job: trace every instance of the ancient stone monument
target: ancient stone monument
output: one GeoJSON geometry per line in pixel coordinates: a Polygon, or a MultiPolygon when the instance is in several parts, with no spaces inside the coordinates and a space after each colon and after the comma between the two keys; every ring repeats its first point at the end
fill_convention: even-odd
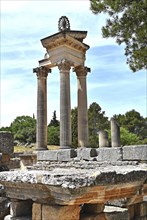
{"type": "Polygon", "coordinates": [[[16,169],[8,171],[0,172],[0,197],[4,199],[1,203],[1,207],[0,212],[5,206],[6,197],[10,203],[10,209],[9,213],[3,213],[4,220],[113,220],[147,220],[147,145],[121,147],[120,142],[119,125],[113,120],[111,120],[112,142],[112,148],[108,144],[108,137],[106,132],[100,132],[100,148],[85,148],[88,144],[87,102],[86,76],[90,69],[84,66],[86,49],[90,48],[82,42],[88,32],[82,31],[71,31],[69,22],[66,16],[62,16],[58,22],[59,32],[53,35],[43,39],[41,41],[47,52],[44,59],[38,62],[40,66],[34,69],[38,79],[37,112],[37,153],[30,155],[21,155],[22,169],[16,169]],[[60,73],[60,131],[60,141],[61,149],[57,150],[47,150],[47,76],[53,66],[58,66],[60,73]],[[75,149],[68,149],[71,144],[70,100],[70,86],[69,81],[71,66],[77,75],[78,87],[78,136],[79,148],[75,149]]]}
{"type": "Polygon", "coordinates": [[[71,145],[71,114],[70,91],[70,71],[72,67],[77,76],[78,104],[78,144],[80,147],[84,147],[88,146],[88,127],[87,104],[87,96],[86,77],[88,72],[90,72],[90,68],[85,67],[85,59],[86,52],[90,47],[83,42],[87,34],[87,31],[80,31],[70,30],[70,24],[68,19],[66,16],[62,16],[59,20],[58,24],[59,32],[53,35],[47,37],[41,40],[42,45],[46,50],[45,58],[39,61],[39,67],[33,69],[37,76],[38,81],[37,104],[37,150],[43,150],[47,149],[47,88],[46,84],[48,73],[51,72],[51,68],[56,66],[59,68],[60,76],[60,148],[69,148],[71,145]]]}

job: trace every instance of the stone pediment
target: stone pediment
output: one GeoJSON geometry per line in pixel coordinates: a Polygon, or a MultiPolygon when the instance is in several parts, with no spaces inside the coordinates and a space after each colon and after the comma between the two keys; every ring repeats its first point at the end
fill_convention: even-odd
{"type": "Polygon", "coordinates": [[[87,31],[81,31],[71,30],[69,31],[64,31],[58,32],[45,38],[41,39],[41,44],[42,42],[43,47],[46,47],[46,43],[59,38],[63,36],[65,37],[70,36],[75,39],[76,39],[81,42],[84,42],[82,41],[86,38],[87,34],[87,31]]]}
{"type": "Polygon", "coordinates": [[[85,56],[86,50],[90,49],[88,48],[90,47],[82,42],[85,37],[86,37],[87,33],[86,31],[63,31],[48,37],[41,40],[43,47],[45,47],[47,51],[47,56],[44,57],[46,58],[40,61],[39,62],[40,66],[45,65],[46,65],[49,67],[51,67],[56,66],[59,61],[65,59],[72,63],[73,63],[74,68],[75,66],[84,65],[85,60],[85,56]]]}

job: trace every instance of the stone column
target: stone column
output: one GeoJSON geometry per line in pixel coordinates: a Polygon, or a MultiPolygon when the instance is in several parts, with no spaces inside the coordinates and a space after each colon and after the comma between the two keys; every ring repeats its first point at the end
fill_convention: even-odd
{"type": "Polygon", "coordinates": [[[88,145],[88,118],[87,101],[87,87],[86,80],[87,72],[90,72],[90,68],[85,67],[81,66],[79,66],[74,69],[75,73],[76,71],[78,86],[78,146],[81,147],[87,147],[88,145]]]}
{"type": "Polygon", "coordinates": [[[120,147],[121,146],[120,141],[120,127],[116,120],[113,118],[111,118],[111,143],[112,147],[120,147]]]}
{"type": "Polygon", "coordinates": [[[108,132],[103,130],[101,130],[98,132],[99,136],[99,145],[100,149],[102,147],[109,147],[108,136],[108,132]]]}
{"type": "Polygon", "coordinates": [[[70,72],[71,64],[70,62],[66,60],[62,60],[61,62],[57,64],[60,72],[60,148],[70,148],[71,144],[71,112],[70,93],[70,72]]]}
{"type": "Polygon", "coordinates": [[[37,96],[37,132],[36,141],[37,143],[36,150],[47,150],[47,80],[48,72],[51,72],[51,70],[45,67],[41,67],[33,69],[33,72],[36,72],[37,77],[38,81],[37,96]]]}

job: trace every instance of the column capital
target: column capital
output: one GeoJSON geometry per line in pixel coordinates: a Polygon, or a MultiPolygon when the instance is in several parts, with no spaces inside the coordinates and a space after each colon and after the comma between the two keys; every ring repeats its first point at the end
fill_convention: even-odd
{"type": "Polygon", "coordinates": [[[81,77],[86,76],[88,72],[91,72],[91,69],[87,67],[82,66],[78,66],[74,68],[73,67],[73,72],[76,72],[77,77],[81,77]]]}
{"type": "Polygon", "coordinates": [[[62,60],[58,62],[57,61],[57,65],[60,71],[68,71],[69,72],[71,68],[71,67],[73,64],[73,63],[65,59],[62,60]]]}
{"type": "Polygon", "coordinates": [[[33,73],[36,73],[37,77],[37,78],[44,77],[46,78],[48,75],[48,73],[51,73],[51,69],[48,68],[44,66],[40,66],[42,67],[38,67],[33,69],[33,73]]]}

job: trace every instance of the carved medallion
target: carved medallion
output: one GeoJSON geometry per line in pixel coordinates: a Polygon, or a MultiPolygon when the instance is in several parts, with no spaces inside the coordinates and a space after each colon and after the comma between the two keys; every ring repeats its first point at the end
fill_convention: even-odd
{"type": "Polygon", "coordinates": [[[63,16],[59,19],[58,24],[58,30],[61,31],[66,31],[70,30],[70,23],[67,17],[65,16],[63,16]]]}

